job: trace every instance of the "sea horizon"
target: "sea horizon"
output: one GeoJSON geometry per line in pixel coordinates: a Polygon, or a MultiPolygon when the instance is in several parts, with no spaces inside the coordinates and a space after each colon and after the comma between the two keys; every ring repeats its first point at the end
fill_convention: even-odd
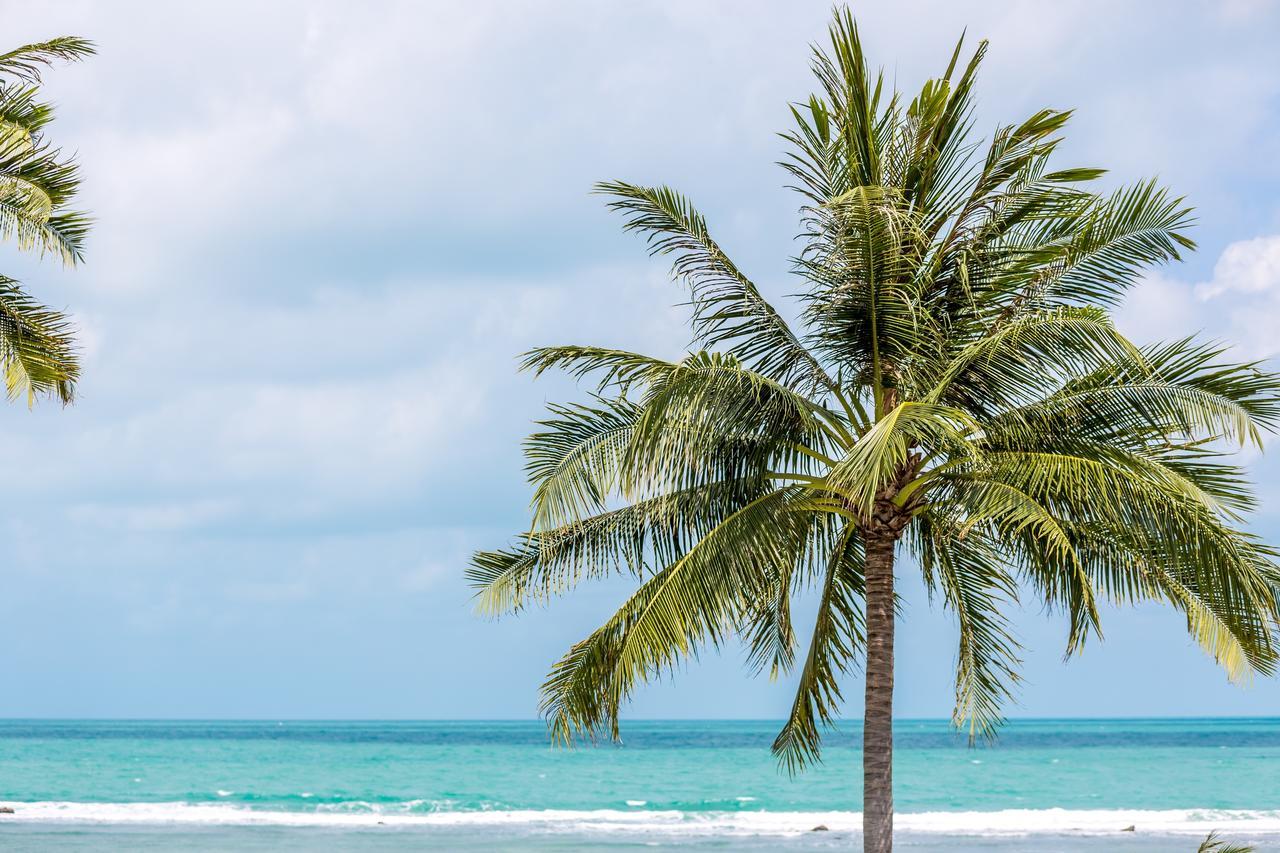
{"type": "MultiPolygon", "coordinates": [[[[0,723],[11,722],[226,722],[266,723],[271,722],[410,723],[532,723],[544,722],[543,718],[535,716],[455,717],[299,716],[16,716],[0,716],[0,723]]],[[[1116,715],[1047,715],[1007,716],[1003,723],[1049,721],[1111,721],[1280,720],[1280,715],[1216,714],[1197,715],[1120,714],[1116,715]]],[[[624,729],[628,723],[706,722],[783,723],[785,718],[753,716],[708,716],[686,717],[654,716],[650,717],[624,717],[621,724],[624,729]]],[[[943,716],[894,716],[894,722],[950,722],[950,718],[943,716]]],[[[848,717],[837,720],[837,725],[858,722],[860,718],[848,717]]]]}

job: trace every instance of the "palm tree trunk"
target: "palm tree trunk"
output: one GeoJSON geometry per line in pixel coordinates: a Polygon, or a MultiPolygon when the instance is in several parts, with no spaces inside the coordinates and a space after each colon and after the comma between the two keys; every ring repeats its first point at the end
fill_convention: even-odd
{"type": "Polygon", "coordinates": [[[865,541],[866,681],[863,745],[863,817],[864,853],[891,853],[893,844],[892,754],[893,750],[892,718],[894,650],[894,579],[893,568],[896,539],[891,537],[870,537],[865,541]]]}

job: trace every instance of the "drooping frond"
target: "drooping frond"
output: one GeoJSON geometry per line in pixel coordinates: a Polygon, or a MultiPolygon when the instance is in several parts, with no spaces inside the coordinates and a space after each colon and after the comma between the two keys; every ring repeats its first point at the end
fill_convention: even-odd
{"type": "Polygon", "coordinates": [[[817,615],[794,701],[786,723],[773,742],[772,750],[789,773],[794,774],[820,759],[821,736],[833,723],[841,702],[840,678],[856,667],[856,655],[865,642],[862,602],[864,587],[862,541],[856,534],[855,525],[845,526],[828,558],[817,615]]]}
{"type": "Polygon", "coordinates": [[[640,576],[647,565],[664,566],[678,561],[701,539],[746,502],[764,494],[765,482],[732,481],[716,483],[657,496],[561,526],[520,536],[511,548],[475,554],[467,576],[476,592],[477,610],[491,617],[520,610],[529,603],[540,603],[572,590],[583,578],[596,578],[622,571],[640,576]]]}
{"type": "MultiPolygon", "coordinates": [[[[93,44],[85,39],[66,37],[28,45],[0,54],[0,241],[12,241],[19,250],[57,255],[68,266],[80,262],[90,222],[86,214],[69,209],[79,187],[80,177],[76,163],[44,139],[44,132],[54,115],[52,106],[38,98],[42,71],[55,62],[75,60],[94,53],[93,44]]],[[[35,301],[14,279],[0,275],[0,365],[9,399],[24,398],[30,406],[41,395],[55,396],[65,404],[72,401],[80,367],[70,318],[35,301]]]]}
{"type": "MultiPolygon", "coordinates": [[[[1069,561],[1035,528],[1002,531],[1004,541],[1015,548],[1029,580],[1047,601],[1064,605],[1072,619],[1068,650],[1077,649],[1096,624],[1092,588],[1130,600],[1149,597],[1160,585],[1151,580],[1164,570],[1193,590],[1213,591],[1215,599],[1205,603],[1236,629],[1243,644],[1252,650],[1242,663],[1268,672],[1273,657],[1271,632],[1277,612],[1274,574],[1265,552],[1258,552],[1246,536],[1226,523],[1212,496],[1180,473],[1116,449],[1078,445],[1074,452],[988,452],[971,471],[959,466],[940,478],[957,486],[970,478],[1019,491],[1051,511],[1072,543],[1069,561]]],[[[1229,670],[1240,674],[1239,666],[1223,659],[1229,670]]],[[[1176,591],[1167,597],[1176,605],[1182,593],[1176,591]]]]}
{"type": "Polygon", "coordinates": [[[1239,444],[1258,443],[1260,430],[1273,430],[1280,422],[1280,377],[1255,362],[1239,364],[1223,361],[1224,347],[1184,339],[1146,347],[1139,362],[1121,359],[1082,376],[1071,378],[1046,404],[1049,409],[1060,409],[1064,400],[1077,411],[1092,414],[1093,422],[1107,422],[1114,416],[1113,440],[1153,441],[1223,439],[1239,444]],[[1127,404],[1123,409],[1106,398],[1111,393],[1127,404]]]}
{"type": "Polygon", "coordinates": [[[74,384],[79,376],[79,362],[74,343],[72,324],[66,316],[38,304],[22,290],[18,283],[0,275],[0,368],[4,374],[6,390],[10,399],[25,398],[29,405],[41,394],[53,394],[65,404],[71,402],[74,394],[74,384]]]}
{"type": "Polygon", "coordinates": [[[744,615],[736,630],[747,648],[747,667],[754,675],[767,671],[772,681],[791,671],[794,663],[797,641],[792,620],[792,588],[796,585],[795,565],[766,566],[765,573],[766,577],[754,599],[747,602],[744,615]]]}
{"type": "Polygon", "coordinates": [[[60,152],[49,150],[41,145],[29,149],[11,138],[11,144],[0,155],[0,239],[14,240],[20,250],[35,250],[56,255],[69,266],[82,260],[84,241],[91,223],[87,214],[63,209],[78,189],[79,177],[76,165],[61,158],[60,152]]]}
{"type": "Polygon", "coordinates": [[[684,556],[661,570],[642,585],[609,622],[581,644],[577,645],[554,667],[543,689],[543,710],[558,738],[566,740],[608,729],[616,736],[616,710],[638,685],[669,672],[707,643],[718,647],[743,616],[755,594],[769,587],[770,568],[798,565],[809,557],[815,513],[804,505],[804,487],[788,485],[748,502],[698,541],[684,556]]]}
{"type": "Polygon", "coordinates": [[[963,535],[955,535],[954,521],[934,512],[922,519],[919,535],[919,552],[923,571],[941,590],[945,605],[956,615],[959,634],[956,675],[956,701],[952,722],[958,727],[968,727],[970,741],[992,737],[1002,718],[1002,707],[1012,696],[1012,690],[1019,680],[1018,644],[1011,634],[1001,607],[1017,599],[1016,581],[1005,568],[999,548],[980,531],[970,530],[963,535]]]}
{"type": "Polygon", "coordinates": [[[641,415],[641,407],[623,397],[613,400],[599,398],[595,405],[548,406],[553,418],[537,422],[544,429],[530,436],[525,442],[526,472],[534,490],[533,504],[533,529],[545,529],[577,521],[586,516],[604,511],[609,495],[616,490],[620,462],[641,415]]]}
{"type": "Polygon", "coordinates": [[[66,210],[80,184],[77,164],[41,138],[54,113],[51,106],[37,99],[41,70],[56,61],[78,59],[93,53],[93,44],[84,39],[64,38],[26,46],[0,55],[0,239],[14,239],[20,249],[54,254],[70,265],[80,260],[89,223],[86,214],[66,210]]]}
{"type": "Polygon", "coordinates": [[[648,389],[622,467],[621,491],[628,496],[687,486],[706,476],[702,460],[730,445],[739,451],[737,471],[716,471],[723,475],[750,476],[761,473],[770,461],[793,462],[805,453],[820,455],[830,442],[839,440],[829,424],[840,416],[817,405],[781,384],[743,368],[734,358],[713,353],[694,353],[648,389]]]}

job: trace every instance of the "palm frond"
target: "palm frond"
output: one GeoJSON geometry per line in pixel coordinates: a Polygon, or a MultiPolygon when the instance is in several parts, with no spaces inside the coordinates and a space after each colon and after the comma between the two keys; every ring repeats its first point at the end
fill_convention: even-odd
{"type": "Polygon", "coordinates": [[[726,350],[759,373],[809,391],[834,387],[834,382],[801,343],[775,309],[763,297],[754,283],[747,278],[711,237],[704,218],[683,195],[667,187],[647,187],[616,181],[596,184],[596,191],[613,199],[608,206],[626,217],[624,229],[645,234],[652,255],[675,255],[671,274],[689,286],[693,301],[692,323],[698,344],[707,348],[726,344],[726,350]]]}
{"type": "Polygon", "coordinates": [[[647,580],[607,624],[584,643],[574,647],[553,669],[543,689],[543,711],[558,739],[591,736],[606,728],[617,735],[616,711],[639,684],[673,671],[681,660],[705,645],[719,646],[741,619],[754,594],[769,586],[769,568],[797,564],[807,559],[816,514],[803,505],[804,487],[786,486],[767,493],[746,504],[701,538],[685,555],[647,580]],[[583,680],[583,669],[590,671],[591,677],[583,680]]]}
{"type": "Polygon", "coordinates": [[[971,530],[957,535],[950,520],[933,511],[922,520],[920,535],[922,570],[940,586],[946,606],[957,616],[959,635],[956,675],[956,701],[952,723],[958,727],[967,727],[971,743],[980,738],[991,739],[1003,719],[1002,710],[1019,680],[1019,646],[1010,631],[1001,606],[1017,600],[1016,580],[1005,570],[999,548],[980,532],[971,530]]]}
{"type": "Polygon", "coordinates": [[[489,617],[516,612],[531,603],[540,603],[570,591],[583,579],[594,579],[620,572],[642,575],[647,565],[665,566],[680,560],[696,542],[713,530],[744,503],[763,495],[768,483],[762,482],[734,481],[708,484],[654,497],[547,530],[536,531],[519,536],[510,548],[475,553],[466,576],[476,591],[476,610],[489,617]]]}
{"type": "Polygon", "coordinates": [[[856,655],[865,643],[864,619],[861,601],[864,590],[864,578],[862,542],[853,525],[846,525],[831,551],[827,564],[814,628],[788,720],[773,742],[772,751],[791,775],[820,760],[822,733],[833,724],[841,702],[840,677],[856,667],[856,655]]]}
{"type": "Polygon", "coordinates": [[[874,424],[849,450],[845,457],[832,466],[824,482],[848,501],[851,508],[867,517],[873,513],[876,499],[888,488],[894,493],[917,473],[924,460],[913,448],[924,446],[944,448],[963,456],[978,451],[971,439],[981,433],[977,424],[967,413],[955,408],[927,402],[903,402],[874,424]]]}
{"type": "Polygon", "coordinates": [[[37,143],[37,135],[53,119],[53,109],[50,104],[37,100],[38,86],[26,84],[0,83],[0,159],[8,159],[33,152],[37,143]]]}
{"type": "Polygon", "coordinates": [[[1026,315],[993,330],[957,353],[923,398],[931,402],[958,401],[972,408],[983,406],[984,400],[1008,400],[1017,393],[1027,394],[1052,383],[1054,378],[1107,367],[1119,360],[1141,365],[1142,352],[1119,332],[1104,311],[1095,307],[1077,308],[1062,307],[1026,315]]]}
{"type": "Polygon", "coordinates": [[[41,42],[29,44],[0,54],[0,77],[5,76],[33,83],[40,83],[42,72],[58,61],[76,61],[96,53],[96,47],[93,41],[78,37],[60,37],[41,42]]]}
{"type": "Polygon", "coordinates": [[[715,457],[729,464],[730,471],[718,464],[710,470],[711,476],[748,476],[762,473],[771,461],[795,462],[805,454],[820,456],[830,443],[841,440],[830,424],[841,416],[817,405],[781,384],[742,367],[735,358],[714,353],[694,353],[648,389],[622,464],[621,493],[632,496],[687,486],[708,476],[708,468],[699,461],[715,457]],[[725,449],[737,449],[737,456],[725,457],[725,449]]]}
{"type": "Polygon", "coordinates": [[[624,395],[634,385],[650,385],[678,368],[675,363],[622,350],[588,346],[557,346],[537,348],[523,354],[520,366],[522,370],[531,370],[536,377],[551,369],[563,369],[576,378],[582,378],[593,373],[601,373],[596,389],[600,393],[611,388],[624,395]]]}
{"type": "Polygon", "coordinates": [[[624,398],[612,399],[597,398],[596,405],[548,406],[553,417],[537,422],[544,430],[531,435],[525,442],[526,472],[533,490],[533,529],[545,529],[575,522],[587,515],[602,512],[610,494],[616,491],[619,465],[643,409],[624,398]]]}
{"type": "Polygon", "coordinates": [[[65,315],[42,306],[23,291],[18,283],[0,275],[0,364],[9,398],[25,398],[30,406],[41,393],[55,396],[65,404],[73,401],[75,381],[79,378],[79,362],[74,343],[72,323],[65,315]]]}
{"type": "Polygon", "coordinates": [[[1113,305],[1118,303],[1147,266],[1181,260],[1181,252],[1195,248],[1195,243],[1185,234],[1193,222],[1191,211],[1182,198],[1175,197],[1151,180],[1097,199],[1064,237],[1059,223],[1050,223],[1041,230],[1046,238],[1040,245],[1025,249],[1016,268],[1027,283],[1015,289],[1007,309],[1012,317],[1024,310],[1036,310],[1046,304],[1076,304],[1113,305]]]}

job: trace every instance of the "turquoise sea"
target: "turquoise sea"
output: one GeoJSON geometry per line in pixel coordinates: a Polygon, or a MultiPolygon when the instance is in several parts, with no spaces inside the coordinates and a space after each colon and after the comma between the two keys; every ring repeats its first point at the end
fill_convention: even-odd
{"type": "MultiPolygon", "coordinates": [[[[767,750],[778,725],[767,721],[634,721],[624,728],[625,745],[552,749],[541,722],[101,721],[0,721],[0,802],[15,812],[0,815],[0,850],[264,850],[515,850],[648,849],[679,845],[721,850],[848,849],[858,840],[860,781],[857,724],[831,733],[824,765],[793,779],[779,772],[767,750]]],[[[896,798],[901,850],[1192,851],[1211,829],[1264,850],[1280,850],[1280,719],[1168,719],[1164,720],[1030,720],[1009,722],[994,745],[972,748],[943,721],[899,720],[896,741],[896,798]]]]}

